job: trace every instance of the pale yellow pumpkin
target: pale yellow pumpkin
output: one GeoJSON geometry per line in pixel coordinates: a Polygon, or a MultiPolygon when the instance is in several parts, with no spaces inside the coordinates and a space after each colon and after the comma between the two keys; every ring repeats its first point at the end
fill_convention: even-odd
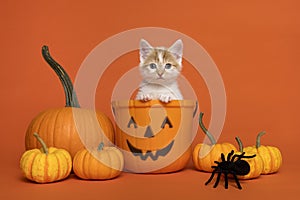
{"type": "Polygon", "coordinates": [[[250,148],[243,148],[243,146],[242,142],[239,137],[236,137],[236,141],[238,142],[239,148],[240,153],[245,152],[245,156],[250,156],[255,155],[255,157],[254,158],[246,159],[248,158],[243,159],[249,164],[250,168],[250,170],[248,174],[243,176],[239,176],[239,179],[251,179],[256,178],[260,176],[263,170],[263,161],[261,157],[254,149],[250,148]]]}
{"type": "Polygon", "coordinates": [[[52,147],[48,148],[44,142],[39,136],[36,132],[34,135],[41,144],[43,148],[39,149],[34,149],[26,151],[22,156],[20,160],[20,167],[25,177],[30,180],[39,183],[47,183],[56,181],[64,179],[68,177],[71,171],[72,167],[72,161],[71,156],[67,151],[63,149],[59,149],[52,147]]]}
{"type": "Polygon", "coordinates": [[[260,132],[257,136],[256,141],[256,145],[254,146],[245,147],[244,150],[245,151],[250,151],[250,150],[254,152],[262,158],[263,163],[263,167],[262,174],[269,174],[274,173],[278,171],[282,164],[282,156],[280,151],[279,148],[272,146],[265,146],[261,145],[261,136],[265,134],[265,132],[260,132]]]}

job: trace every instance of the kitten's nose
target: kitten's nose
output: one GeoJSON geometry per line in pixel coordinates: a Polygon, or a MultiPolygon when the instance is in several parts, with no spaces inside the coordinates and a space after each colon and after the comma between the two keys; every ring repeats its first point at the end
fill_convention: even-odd
{"type": "Polygon", "coordinates": [[[164,73],[164,71],[157,71],[157,75],[158,73],[159,77],[163,77],[162,76],[164,73]]]}

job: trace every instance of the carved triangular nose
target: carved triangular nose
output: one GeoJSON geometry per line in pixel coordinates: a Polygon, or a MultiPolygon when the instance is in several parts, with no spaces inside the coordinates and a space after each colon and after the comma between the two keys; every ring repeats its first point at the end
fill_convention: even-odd
{"type": "Polygon", "coordinates": [[[153,132],[150,126],[148,126],[145,132],[144,137],[150,138],[154,136],[153,133],[153,132]]]}

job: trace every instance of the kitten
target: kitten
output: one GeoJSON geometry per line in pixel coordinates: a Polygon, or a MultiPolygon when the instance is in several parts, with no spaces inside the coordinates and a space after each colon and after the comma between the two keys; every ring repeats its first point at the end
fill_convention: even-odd
{"type": "Polygon", "coordinates": [[[167,103],[173,100],[179,100],[183,99],[182,95],[178,87],[177,80],[182,68],[182,60],[183,44],[181,40],[177,40],[171,47],[167,49],[163,47],[153,47],[145,40],[141,38],[140,45],[140,63],[139,67],[143,80],[140,86],[138,93],[136,97],[137,100],[148,101],[154,99],[158,99],[163,102],[167,103]]]}

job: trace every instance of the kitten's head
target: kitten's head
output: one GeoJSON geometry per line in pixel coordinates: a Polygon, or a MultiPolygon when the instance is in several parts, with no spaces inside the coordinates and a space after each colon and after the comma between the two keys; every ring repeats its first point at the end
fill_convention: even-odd
{"type": "Polygon", "coordinates": [[[157,83],[161,83],[173,81],[178,77],[182,68],[182,57],[183,45],[181,40],[177,40],[172,46],[168,48],[160,47],[153,47],[145,40],[141,38],[140,45],[140,70],[144,80],[148,82],[157,83]]]}

